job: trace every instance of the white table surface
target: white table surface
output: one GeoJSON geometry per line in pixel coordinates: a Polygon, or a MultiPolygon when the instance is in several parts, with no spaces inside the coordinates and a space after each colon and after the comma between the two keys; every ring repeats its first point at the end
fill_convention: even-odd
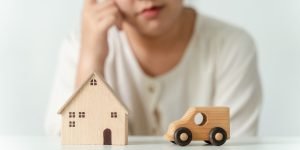
{"type": "Polygon", "coordinates": [[[300,150],[300,137],[261,137],[253,138],[231,139],[222,146],[213,146],[207,145],[202,142],[192,142],[190,145],[183,147],[175,145],[166,141],[161,137],[129,137],[129,145],[125,146],[102,146],[96,145],[62,146],[60,143],[60,137],[28,136],[0,136],[0,149],[3,150],[103,150],[119,150],[117,149],[126,150],[164,150],[177,150],[181,149],[198,150],[300,150]]]}

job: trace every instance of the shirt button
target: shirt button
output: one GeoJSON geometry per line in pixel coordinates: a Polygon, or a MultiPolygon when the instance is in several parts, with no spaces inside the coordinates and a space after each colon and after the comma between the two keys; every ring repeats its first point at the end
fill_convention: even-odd
{"type": "Polygon", "coordinates": [[[155,92],[155,88],[153,86],[149,86],[148,89],[148,90],[150,93],[154,93],[155,92]]]}

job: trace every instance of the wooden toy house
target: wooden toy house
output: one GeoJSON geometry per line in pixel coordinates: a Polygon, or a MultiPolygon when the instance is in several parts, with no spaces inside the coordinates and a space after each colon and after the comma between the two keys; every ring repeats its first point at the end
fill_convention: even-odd
{"type": "Polygon", "coordinates": [[[124,104],[118,98],[113,92],[109,85],[106,83],[102,77],[95,73],[93,73],[62,107],[58,112],[62,117],[62,126],[61,128],[62,144],[67,145],[89,144],[94,145],[127,145],[128,139],[128,111],[124,104]]]}

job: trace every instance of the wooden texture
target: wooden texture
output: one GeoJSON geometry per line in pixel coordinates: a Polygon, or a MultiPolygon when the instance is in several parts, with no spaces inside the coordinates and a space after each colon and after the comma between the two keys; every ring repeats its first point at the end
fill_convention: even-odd
{"type": "Polygon", "coordinates": [[[209,134],[211,130],[212,129],[216,127],[220,127],[224,129],[226,131],[228,140],[230,137],[230,127],[229,108],[227,107],[193,107],[188,109],[188,110],[181,119],[174,122],[170,124],[167,132],[164,136],[166,140],[170,141],[174,141],[174,134],[177,129],[181,127],[184,127],[189,129],[192,133],[192,140],[203,140],[209,141],[209,134]],[[194,120],[195,116],[200,112],[203,116],[203,123],[199,125],[196,124],[194,120]]]}
{"type": "Polygon", "coordinates": [[[94,73],[87,79],[84,83],[64,105],[58,112],[62,117],[62,126],[61,128],[62,144],[68,145],[89,144],[97,145],[101,145],[105,144],[104,141],[109,144],[116,145],[127,145],[128,137],[128,113],[127,109],[124,104],[120,101],[109,86],[102,77],[94,73]],[[75,127],[70,127],[70,121],[75,123],[75,127]],[[79,113],[84,113],[84,118],[79,116],[79,113]],[[75,112],[75,118],[73,113],[75,112]],[[70,116],[70,111],[71,113],[71,119],[70,116]]]}

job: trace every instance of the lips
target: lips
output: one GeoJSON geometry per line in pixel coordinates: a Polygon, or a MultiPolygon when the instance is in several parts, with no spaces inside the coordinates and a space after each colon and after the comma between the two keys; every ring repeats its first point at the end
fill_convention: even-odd
{"type": "Polygon", "coordinates": [[[163,8],[163,6],[150,6],[152,7],[148,7],[142,10],[141,13],[142,16],[148,19],[154,18],[158,16],[163,8]]]}

